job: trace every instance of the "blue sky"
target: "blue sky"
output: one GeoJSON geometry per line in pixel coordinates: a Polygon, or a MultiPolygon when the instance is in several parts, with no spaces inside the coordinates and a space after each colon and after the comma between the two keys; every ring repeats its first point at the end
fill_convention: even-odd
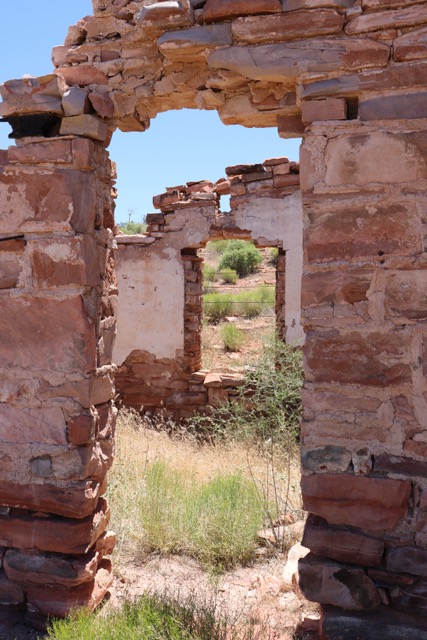
{"type": "MultiPolygon", "coordinates": [[[[153,211],[152,196],[163,191],[166,187],[206,178],[214,181],[223,176],[225,167],[236,164],[258,162],[270,157],[286,155],[297,161],[299,140],[280,140],[276,129],[249,129],[239,126],[224,126],[215,111],[180,110],[160,114],[152,120],[150,129],[143,133],[123,133],[116,131],[109,149],[112,158],[117,164],[119,197],[117,203],[116,218],[118,222],[127,220],[130,211],[134,222],[140,222],[145,214],[153,211]]],[[[53,70],[50,56],[52,47],[63,43],[68,26],[92,12],[91,0],[40,0],[22,0],[18,5],[2,1],[1,13],[3,30],[0,40],[0,82],[26,74],[42,75],[53,70]]],[[[7,138],[10,128],[3,123],[0,127],[0,149],[14,143],[7,138]]]]}

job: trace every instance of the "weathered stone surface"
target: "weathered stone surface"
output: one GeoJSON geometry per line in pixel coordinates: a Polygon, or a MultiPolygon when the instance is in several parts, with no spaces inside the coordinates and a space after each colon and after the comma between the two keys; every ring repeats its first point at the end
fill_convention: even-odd
{"type": "Polygon", "coordinates": [[[340,565],[333,562],[319,558],[310,553],[299,561],[298,567],[299,573],[299,586],[304,595],[308,600],[340,607],[349,610],[373,610],[381,604],[381,598],[374,584],[362,569],[356,569],[344,568],[340,565]]]}
{"type": "Polygon", "coordinates": [[[93,441],[95,436],[96,419],[91,413],[84,413],[68,422],[67,431],[68,437],[68,441],[73,444],[79,446],[93,441]]]}
{"type": "Polygon", "coordinates": [[[111,562],[104,559],[101,563],[94,580],[73,588],[63,589],[59,587],[42,587],[39,585],[26,588],[25,592],[28,603],[40,614],[58,617],[65,617],[71,610],[81,607],[85,607],[94,610],[101,602],[104,598],[113,581],[111,562]]]}
{"type": "Polygon", "coordinates": [[[367,300],[367,292],[370,286],[373,275],[372,269],[354,268],[349,268],[344,271],[338,271],[335,269],[332,271],[320,271],[303,274],[302,299],[302,306],[306,308],[312,305],[315,306],[323,304],[334,305],[345,303],[352,304],[367,300]]]}
{"type": "Polygon", "coordinates": [[[301,117],[302,123],[307,124],[315,121],[332,120],[346,120],[347,116],[347,104],[344,98],[331,98],[329,99],[303,102],[302,106],[301,117]]]}
{"type": "Polygon", "coordinates": [[[280,12],[282,8],[280,0],[252,0],[250,5],[244,0],[207,0],[203,10],[203,18],[206,23],[226,20],[240,16],[249,15],[280,12]]]}
{"type": "Polygon", "coordinates": [[[114,104],[110,96],[106,93],[96,92],[94,91],[89,94],[89,101],[97,114],[102,118],[112,118],[114,114],[115,109],[114,104]]]}
{"type": "Polygon", "coordinates": [[[8,81],[0,86],[0,94],[3,100],[0,106],[0,116],[5,117],[11,116],[17,114],[22,115],[32,113],[42,113],[46,112],[62,115],[61,97],[66,87],[63,79],[53,74],[41,77],[29,77],[8,81]]]}
{"type": "Polygon", "coordinates": [[[307,333],[306,349],[305,353],[306,357],[307,374],[310,379],[314,377],[318,382],[334,382],[344,384],[363,384],[371,386],[385,386],[409,383],[412,379],[410,366],[406,361],[410,346],[410,335],[401,330],[386,332],[364,332],[329,330],[312,332],[307,333]]]}
{"type": "Polygon", "coordinates": [[[406,573],[412,574],[418,576],[427,576],[427,550],[419,548],[405,546],[407,547],[396,547],[387,550],[385,563],[387,571],[406,573]]]}
{"type": "Polygon", "coordinates": [[[414,458],[398,456],[394,456],[387,454],[382,454],[374,457],[374,463],[373,468],[375,473],[388,473],[399,474],[408,476],[423,477],[427,477],[427,466],[425,462],[416,460],[414,458]]]}
{"type": "Polygon", "coordinates": [[[135,22],[146,29],[165,30],[188,26],[193,23],[193,15],[191,6],[189,0],[165,0],[167,1],[154,2],[153,4],[145,6],[135,14],[135,22]]]}
{"type": "Polygon", "coordinates": [[[54,163],[58,165],[65,164],[71,164],[73,160],[72,144],[70,140],[65,140],[55,139],[47,142],[42,140],[36,143],[10,147],[8,151],[8,160],[10,164],[29,164],[54,163]]]}
{"type": "Polygon", "coordinates": [[[74,229],[79,232],[85,232],[89,229],[93,229],[95,214],[95,196],[91,176],[69,168],[44,173],[45,179],[41,180],[38,173],[20,171],[18,185],[16,175],[11,173],[5,174],[0,174],[0,205],[2,209],[2,216],[0,222],[0,233],[5,234],[25,233],[67,230],[74,229]]]}
{"type": "Polygon", "coordinates": [[[303,135],[305,131],[305,127],[302,122],[301,117],[297,115],[295,116],[292,115],[288,116],[279,116],[278,121],[278,132],[280,137],[286,139],[299,137],[303,135]]]}
{"type": "Polygon", "coordinates": [[[99,554],[91,554],[87,557],[81,557],[67,559],[61,556],[24,551],[10,550],[6,552],[4,559],[4,571],[9,579],[20,584],[60,585],[70,587],[76,586],[94,579],[99,561],[99,554]]]}
{"type": "Polygon", "coordinates": [[[171,60],[183,61],[192,59],[196,55],[202,52],[206,52],[213,48],[221,46],[231,45],[232,39],[231,27],[228,23],[227,24],[211,25],[164,33],[158,40],[159,49],[165,57],[171,60]]]}
{"type": "Polygon", "coordinates": [[[66,117],[74,116],[90,112],[90,107],[87,90],[82,89],[76,86],[66,90],[62,98],[62,106],[66,117]]]}
{"type": "Polygon", "coordinates": [[[427,117],[427,92],[419,92],[402,95],[384,96],[360,101],[359,107],[359,116],[362,121],[393,119],[406,119],[423,118],[427,117]]]}
{"type": "MultiPolygon", "coordinates": [[[[46,481],[41,484],[20,484],[10,481],[0,483],[0,504],[7,506],[48,512],[70,518],[83,518],[88,516],[95,508],[98,501],[100,490],[100,484],[91,481],[69,482],[65,485],[60,483],[55,485],[46,481]]],[[[3,520],[0,524],[0,538],[4,540],[6,534],[14,535],[14,528],[25,525],[16,521],[11,528],[3,520]]],[[[26,538],[24,543],[6,544],[9,546],[33,548],[26,538]]],[[[45,548],[49,551],[69,552],[63,550],[58,542],[58,548],[45,548]]],[[[64,524],[64,533],[66,528],[64,524]]]]}
{"type": "MultiPolygon", "coordinates": [[[[253,46],[236,46],[220,49],[211,53],[208,59],[208,65],[215,69],[227,69],[252,80],[290,81],[303,71],[331,71],[339,67],[349,71],[353,69],[367,67],[382,67],[387,64],[389,56],[389,48],[385,45],[369,39],[314,39],[300,40],[283,44],[276,44],[253,46]],[[303,62],[304,68],[299,66],[303,62]]],[[[322,82],[309,84],[303,91],[303,97],[323,97],[330,94],[324,92],[322,82]],[[320,89],[312,95],[312,92],[318,85],[320,89]]],[[[328,83],[340,83],[341,79],[322,81],[328,83]]],[[[375,81],[372,77],[371,82],[375,88],[375,81]]]]}
{"type": "MultiPolygon", "coordinates": [[[[8,516],[0,516],[0,539],[5,546],[30,550],[38,550],[47,552],[77,555],[87,553],[92,546],[108,527],[109,513],[105,501],[101,499],[96,510],[92,515],[78,519],[69,519],[57,517],[47,517],[25,514],[12,514],[8,516]]],[[[66,493],[62,498],[67,498],[66,493]]]]}
{"type": "Polygon", "coordinates": [[[341,608],[336,608],[325,606],[322,610],[322,622],[321,627],[324,637],[330,640],[352,640],[359,638],[365,640],[380,640],[381,637],[388,640],[424,640],[427,633],[427,625],[424,619],[419,617],[408,617],[399,613],[388,607],[381,606],[371,612],[357,612],[345,611],[341,608]]]}
{"type": "Polygon", "coordinates": [[[427,293],[425,289],[427,273],[421,271],[400,271],[390,274],[387,279],[385,304],[387,312],[392,316],[403,316],[407,318],[421,320],[427,318],[427,293]]]}
{"type": "Polygon", "coordinates": [[[348,475],[315,475],[307,477],[303,476],[301,482],[304,508],[308,511],[320,516],[332,524],[353,526],[368,531],[376,531],[393,530],[400,520],[406,515],[411,488],[410,481],[376,478],[359,477],[348,475]]]}
{"type": "Polygon", "coordinates": [[[332,9],[319,9],[315,12],[297,11],[268,16],[239,18],[232,22],[232,30],[234,38],[239,42],[250,43],[277,42],[309,37],[339,34],[342,30],[344,22],[343,16],[332,9]]]}
{"type": "Polygon", "coordinates": [[[10,404],[0,403],[0,441],[14,443],[40,443],[54,445],[64,445],[67,443],[65,430],[65,422],[63,412],[60,407],[45,408],[41,407],[37,409],[13,407],[10,404]]]}
{"type": "Polygon", "coordinates": [[[32,247],[31,258],[33,282],[36,287],[42,289],[72,285],[95,286],[101,284],[101,276],[99,268],[97,247],[95,239],[86,235],[80,237],[54,240],[38,241],[36,246],[32,247]]]}
{"type": "Polygon", "coordinates": [[[423,621],[427,612],[427,580],[419,579],[414,585],[401,585],[397,593],[394,590],[391,595],[391,599],[394,607],[397,609],[417,616],[421,614],[423,621]]]}
{"type": "Polygon", "coordinates": [[[76,85],[82,87],[93,85],[104,85],[108,84],[108,79],[105,73],[99,69],[89,64],[80,64],[80,65],[68,67],[62,67],[55,72],[58,75],[62,76],[65,80],[67,84],[71,86],[76,85]]]}
{"type": "Polygon", "coordinates": [[[336,561],[374,567],[381,563],[384,550],[384,542],[378,538],[373,538],[357,532],[353,530],[348,530],[329,526],[326,521],[314,516],[309,515],[305,526],[302,544],[318,556],[324,556],[336,561]]]}
{"type": "Polygon", "coordinates": [[[102,142],[106,142],[109,132],[108,125],[97,117],[93,115],[84,114],[63,118],[61,124],[60,135],[78,135],[90,138],[102,142]]]}
{"type": "Polygon", "coordinates": [[[14,605],[12,606],[21,605],[24,601],[24,594],[23,590],[21,586],[10,581],[4,572],[5,571],[0,571],[0,606],[7,606],[14,605]]]}
{"type": "MultiPolygon", "coordinates": [[[[421,223],[413,203],[395,201],[391,203],[378,202],[368,207],[344,201],[337,211],[317,207],[313,215],[310,206],[306,209],[311,224],[305,236],[305,248],[310,261],[314,260],[322,262],[333,260],[344,260],[364,256],[373,258],[389,255],[411,256],[422,251],[421,237],[422,239],[421,223]]],[[[337,169],[345,181],[359,181],[357,174],[358,161],[354,155],[356,167],[354,176],[350,174],[350,157],[346,166],[337,169]]],[[[386,171],[378,170],[382,178],[386,180],[386,171]]],[[[360,170],[365,173],[365,168],[360,170]]]]}
{"type": "Polygon", "coordinates": [[[20,261],[15,259],[0,260],[0,289],[7,289],[16,287],[22,270],[22,265],[20,261]]]}
{"type": "Polygon", "coordinates": [[[427,58],[427,27],[415,31],[411,31],[396,38],[393,43],[394,59],[399,62],[410,60],[425,59],[427,58]]]}
{"type": "Polygon", "coordinates": [[[2,299],[2,312],[0,316],[0,333],[10,336],[7,342],[2,341],[0,345],[0,359],[2,366],[17,367],[30,370],[70,371],[90,372],[96,368],[96,356],[95,327],[88,317],[81,296],[62,300],[24,296],[17,298],[10,297],[2,299]],[[37,342],[33,340],[37,334],[37,342]]]}
{"type": "Polygon", "coordinates": [[[307,448],[303,446],[301,453],[301,458],[303,466],[307,471],[324,472],[334,473],[332,472],[346,471],[349,467],[351,460],[351,453],[343,447],[331,445],[307,450],[307,448]]]}
{"type": "Polygon", "coordinates": [[[294,11],[298,9],[314,9],[326,7],[349,8],[353,6],[356,0],[282,0],[283,6],[283,11],[294,11]]]}
{"type": "Polygon", "coordinates": [[[427,22],[427,7],[412,6],[399,9],[386,11],[367,13],[356,18],[346,26],[346,32],[350,35],[373,31],[382,30],[390,28],[398,28],[407,27],[420,24],[427,22]]]}

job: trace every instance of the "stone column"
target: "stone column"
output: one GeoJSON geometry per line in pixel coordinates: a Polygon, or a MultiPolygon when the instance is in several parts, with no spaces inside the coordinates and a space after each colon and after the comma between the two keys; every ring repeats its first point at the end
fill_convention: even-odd
{"type": "Polygon", "coordinates": [[[105,477],[113,457],[113,437],[116,412],[112,402],[114,391],[111,351],[115,330],[116,287],[112,255],[111,165],[102,144],[88,139],[69,136],[65,138],[20,140],[18,146],[0,152],[0,570],[1,603],[9,606],[7,614],[40,625],[47,615],[62,616],[77,605],[94,607],[100,602],[111,582],[111,562],[103,557],[112,551],[115,536],[107,533],[109,514],[103,494],[106,488],[105,477]]]}
{"type": "Polygon", "coordinates": [[[300,586],[308,598],[323,604],[323,637],[332,640],[339,638],[422,638],[427,632],[425,620],[427,589],[427,386],[425,356],[427,340],[427,265],[426,252],[427,121],[418,120],[361,123],[357,121],[312,124],[307,131],[301,154],[301,182],[305,221],[305,260],[303,280],[303,319],[307,336],[305,349],[304,418],[302,428],[302,488],[305,509],[310,512],[302,543],[312,551],[300,564],[300,586]],[[385,635],[377,635],[381,624],[385,635]]]}

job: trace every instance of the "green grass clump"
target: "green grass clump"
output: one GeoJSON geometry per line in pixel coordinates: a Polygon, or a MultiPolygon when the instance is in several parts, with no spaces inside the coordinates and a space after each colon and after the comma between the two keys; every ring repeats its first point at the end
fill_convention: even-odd
{"type": "Polygon", "coordinates": [[[203,269],[203,275],[204,289],[207,293],[211,292],[211,288],[213,284],[217,279],[217,271],[215,266],[211,264],[205,262],[203,269]]]}
{"type": "Polygon", "coordinates": [[[222,256],[219,263],[219,271],[228,268],[235,270],[240,277],[244,277],[254,272],[263,259],[262,253],[251,244],[241,240],[234,240],[230,242],[222,256]]]}
{"type": "Polygon", "coordinates": [[[203,307],[205,316],[207,317],[210,322],[217,322],[232,314],[233,302],[233,295],[228,293],[207,293],[204,297],[203,307]]]}
{"type": "Polygon", "coordinates": [[[244,332],[233,324],[229,323],[226,323],[221,326],[221,337],[224,344],[224,348],[228,351],[238,351],[243,345],[245,341],[245,336],[244,332]]]}
{"type": "Polygon", "coordinates": [[[205,602],[193,596],[188,597],[185,601],[176,597],[157,594],[145,594],[133,602],[127,602],[120,611],[111,612],[106,615],[93,614],[85,610],[77,611],[65,620],[53,620],[49,625],[47,637],[51,640],[265,640],[271,637],[270,630],[250,619],[244,625],[219,614],[215,601],[205,602]]]}
{"type": "Polygon", "coordinates": [[[149,466],[141,491],[139,503],[140,507],[142,535],[141,540],[145,548],[166,553],[176,552],[189,554],[199,559],[206,565],[216,570],[247,562],[253,556],[257,540],[257,533],[263,523],[264,511],[254,484],[238,474],[218,476],[203,484],[198,484],[190,473],[173,469],[164,462],[155,462],[149,466]]]}
{"type": "Polygon", "coordinates": [[[234,284],[237,282],[238,276],[237,272],[235,270],[227,268],[228,269],[223,269],[220,273],[221,279],[226,283],[230,284],[234,284]]]}

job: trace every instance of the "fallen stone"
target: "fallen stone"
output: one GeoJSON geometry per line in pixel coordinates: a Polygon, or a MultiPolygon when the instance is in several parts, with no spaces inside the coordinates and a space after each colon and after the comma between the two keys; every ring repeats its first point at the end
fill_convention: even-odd
{"type": "Polygon", "coordinates": [[[307,520],[302,541],[303,545],[317,555],[329,558],[338,562],[342,562],[356,564],[364,566],[378,566],[381,562],[384,550],[384,542],[377,538],[373,538],[353,530],[342,529],[330,526],[326,521],[310,514],[307,520]]]}
{"type": "Polygon", "coordinates": [[[109,132],[108,125],[97,117],[93,115],[82,114],[75,116],[62,118],[60,131],[60,135],[75,135],[87,137],[102,142],[106,142],[109,132]]]}
{"type": "Polygon", "coordinates": [[[342,30],[344,22],[344,17],[333,9],[319,9],[313,12],[299,11],[266,16],[238,18],[232,23],[232,30],[234,38],[239,42],[261,44],[265,42],[278,42],[308,37],[339,34],[342,30]]]}
{"type": "Polygon", "coordinates": [[[304,509],[321,517],[331,524],[352,526],[368,531],[392,531],[407,513],[411,488],[410,480],[400,480],[377,478],[371,478],[347,475],[323,475],[303,476],[301,482],[304,509]]]}
{"type": "Polygon", "coordinates": [[[358,611],[376,609],[381,603],[381,598],[373,582],[362,569],[350,568],[345,568],[334,562],[322,559],[311,553],[299,560],[298,566],[299,576],[299,587],[306,598],[313,602],[318,602],[323,605],[332,605],[348,610],[354,610],[358,611]]]}
{"type": "Polygon", "coordinates": [[[228,20],[239,16],[280,12],[282,8],[280,0],[252,0],[250,4],[243,0],[207,0],[203,10],[203,18],[206,23],[228,20]]]}

